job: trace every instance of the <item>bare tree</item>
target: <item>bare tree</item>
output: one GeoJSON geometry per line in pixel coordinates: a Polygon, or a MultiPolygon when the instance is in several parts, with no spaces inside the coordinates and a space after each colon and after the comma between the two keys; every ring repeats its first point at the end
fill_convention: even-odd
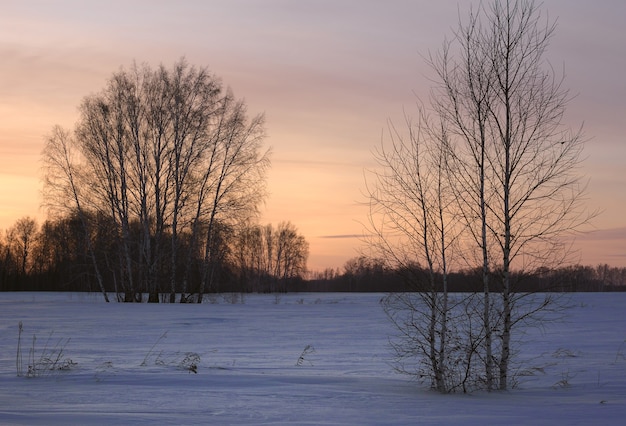
{"type": "MultiPolygon", "coordinates": [[[[210,257],[216,219],[227,218],[234,221],[254,214],[257,205],[264,197],[264,174],[269,164],[268,152],[261,152],[263,137],[263,115],[248,119],[243,101],[236,100],[230,90],[223,90],[221,81],[204,69],[190,66],[182,59],[170,69],[160,66],[157,70],[135,64],[128,70],[122,69],[113,75],[104,90],[85,98],[81,105],[79,122],[72,136],[78,153],[71,163],[62,164],[61,170],[81,170],[81,181],[74,181],[80,197],[71,197],[72,190],[58,196],[76,206],[80,202],[86,208],[113,221],[110,233],[117,246],[117,262],[107,258],[107,263],[114,268],[114,278],[124,292],[126,301],[140,301],[142,293],[147,292],[149,302],[159,302],[159,293],[167,291],[171,302],[175,301],[177,290],[186,293],[192,258],[202,257],[206,266],[210,257]],[[201,241],[206,242],[203,256],[198,253],[197,247],[201,241]]],[[[207,274],[203,274],[199,292],[204,291],[207,274]]],[[[67,182],[70,178],[66,172],[60,176],[67,182]]]]}
{"type": "Polygon", "coordinates": [[[16,253],[19,260],[19,270],[22,277],[25,277],[27,272],[27,267],[29,263],[31,254],[37,231],[37,225],[34,219],[28,217],[24,217],[17,220],[14,226],[14,231],[17,253],[16,253]]]}
{"type": "Polygon", "coordinates": [[[233,249],[233,255],[243,283],[258,291],[268,291],[273,292],[286,291],[286,286],[290,280],[303,278],[307,272],[306,267],[309,251],[309,246],[303,235],[299,234],[296,227],[289,222],[280,222],[276,228],[270,224],[264,226],[249,224],[239,229],[235,237],[235,243],[233,249]]]}
{"type": "MultiPolygon", "coordinates": [[[[229,89],[221,101],[218,110],[214,136],[214,143],[203,165],[204,171],[199,177],[198,206],[197,213],[201,213],[207,225],[204,241],[205,246],[200,287],[197,300],[201,304],[203,293],[212,285],[216,253],[215,248],[216,225],[220,222],[226,224],[239,221],[245,222],[257,213],[257,205],[265,197],[265,174],[269,164],[269,151],[261,152],[261,145],[264,135],[264,115],[258,115],[249,120],[245,104],[236,100],[229,89]]],[[[196,216],[196,222],[201,217],[196,216]]]]}
{"type": "Polygon", "coordinates": [[[392,344],[398,357],[400,371],[431,379],[433,388],[441,392],[450,392],[461,384],[456,380],[457,373],[449,338],[453,330],[450,326],[450,307],[447,283],[451,246],[455,239],[456,228],[450,219],[453,213],[450,192],[447,183],[444,141],[447,137],[444,127],[431,125],[421,109],[418,124],[414,125],[409,117],[405,116],[406,136],[390,122],[388,142],[382,144],[375,156],[381,171],[372,173],[372,182],[368,184],[367,193],[370,201],[369,232],[372,236],[369,242],[375,256],[384,260],[390,267],[403,272],[411,287],[411,293],[391,294],[383,300],[385,311],[400,333],[399,340],[392,344]],[[425,369],[411,365],[407,368],[406,359],[414,357],[417,350],[427,361],[425,369]]]}
{"type": "Polygon", "coordinates": [[[306,266],[309,250],[309,246],[304,237],[298,234],[296,227],[289,222],[280,222],[273,234],[273,249],[268,255],[268,268],[274,267],[273,276],[280,282],[286,283],[289,280],[298,277],[303,277],[306,273],[306,266]]]}
{"type": "Polygon", "coordinates": [[[47,139],[43,154],[43,160],[45,173],[44,188],[44,203],[52,214],[68,214],[73,210],[77,213],[83,232],[87,248],[100,290],[106,302],[110,302],[105,289],[103,279],[97,262],[94,248],[91,239],[90,228],[85,210],[83,206],[84,202],[81,190],[85,183],[81,181],[80,171],[76,169],[77,165],[74,156],[75,142],[72,138],[70,133],[57,126],[53,130],[51,134],[47,139]]]}
{"type": "MultiPolygon", "coordinates": [[[[488,133],[487,124],[492,81],[492,67],[483,55],[486,48],[476,36],[481,30],[479,16],[471,10],[467,25],[459,22],[459,28],[454,39],[459,45],[458,52],[460,58],[456,62],[452,56],[453,42],[445,42],[440,53],[429,58],[429,63],[439,79],[440,85],[433,90],[432,102],[433,110],[440,118],[450,137],[442,141],[446,151],[449,176],[454,183],[450,187],[459,206],[456,214],[466,224],[468,237],[479,249],[483,287],[483,308],[482,312],[485,371],[485,381],[487,389],[493,388],[492,306],[490,282],[491,260],[487,201],[491,194],[486,186],[489,172],[487,155],[488,145],[488,133]]],[[[474,267],[472,255],[467,266],[474,267]]]]}
{"type": "MultiPolygon", "coordinates": [[[[461,20],[451,41],[446,41],[441,51],[427,57],[437,81],[430,99],[435,126],[427,120],[419,120],[416,133],[431,146],[439,145],[445,168],[444,176],[449,185],[437,187],[434,182],[439,171],[424,168],[423,154],[416,150],[400,150],[392,143],[393,156],[383,155],[381,164],[386,172],[378,175],[379,186],[368,194],[376,207],[381,206],[384,227],[375,228],[375,235],[384,243],[372,246],[399,260],[398,247],[404,246],[421,255],[427,271],[432,269],[429,253],[434,254],[427,238],[429,218],[438,208],[433,201],[438,195],[423,192],[421,188],[437,188],[455,206],[445,203],[448,214],[441,216],[443,228],[452,221],[464,225],[458,239],[468,269],[480,268],[483,285],[482,307],[473,300],[462,309],[468,317],[466,347],[483,362],[483,382],[486,389],[507,389],[510,385],[511,346],[514,327],[534,319],[540,320],[553,301],[550,295],[540,298],[515,291],[515,278],[557,264],[568,257],[561,237],[590,220],[582,205],[584,186],[577,171],[583,144],[581,130],[573,131],[563,125],[563,117],[570,95],[562,86],[563,78],[543,59],[556,25],[542,18],[537,6],[530,0],[502,0],[470,11],[468,21],[461,20]],[[474,319],[480,312],[482,319],[479,332],[474,319]],[[399,239],[388,231],[399,231],[405,240],[399,239]]],[[[473,364],[467,362],[467,369],[474,370],[473,364]]]]}
{"type": "MultiPolygon", "coordinates": [[[[531,0],[492,2],[491,7],[479,8],[476,14],[471,13],[467,24],[460,24],[452,45],[444,45],[443,54],[431,63],[442,83],[434,98],[437,111],[448,121],[447,126],[456,136],[448,146],[456,168],[462,169],[456,176],[461,209],[470,229],[477,212],[482,228],[480,233],[472,232],[483,254],[483,274],[485,285],[485,324],[486,342],[497,328],[500,352],[497,361],[498,387],[503,390],[508,388],[512,328],[519,321],[549,303],[549,296],[536,306],[519,307],[520,295],[515,294],[511,277],[512,268],[522,271],[532,271],[561,260],[565,253],[561,250],[559,237],[583,224],[588,218],[580,207],[583,188],[577,170],[583,143],[581,132],[563,127],[562,120],[570,94],[562,87],[563,79],[545,62],[544,55],[555,29],[554,24],[542,18],[538,8],[531,0]],[[500,294],[498,324],[489,323],[489,269],[500,272],[500,294]],[[450,54],[450,47],[458,47],[459,59],[455,60],[450,54]]],[[[486,354],[487,388],[492,388],[491,356],[486,354]]]]}

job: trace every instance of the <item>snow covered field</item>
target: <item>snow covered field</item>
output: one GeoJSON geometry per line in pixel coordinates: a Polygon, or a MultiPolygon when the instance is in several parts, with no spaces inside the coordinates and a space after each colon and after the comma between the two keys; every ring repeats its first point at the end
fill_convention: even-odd
{"type": "Polygon", "coordinates": [[[524,376],[518,388],[508,392],[439,395],[393,371],[387,337],[393,332],[378,303],[383,294],[289,294],[276,299],[273,295],[246,295],[235,303],[228,297],[200,305],[160,304],[105,304],[97,294],[23,293],[0,293],[0,425],[138,424],[181,425],[200,424],[282,424],[297,425],[344,424],[533,425],[578,424],[626,425],[626,293],[572,294],[567,319],[549,324],[546,330],[530,329],[519,355],[532,361],[526,367],[535,367],[534,375],[524,376]],[[66,370],[38,371],[39,377],[26,377],[32,347],[36,361],[46,354],[66,370]],[[23,324],[21,343],[23,377],[17,377],[18,322],[23,324]]]}

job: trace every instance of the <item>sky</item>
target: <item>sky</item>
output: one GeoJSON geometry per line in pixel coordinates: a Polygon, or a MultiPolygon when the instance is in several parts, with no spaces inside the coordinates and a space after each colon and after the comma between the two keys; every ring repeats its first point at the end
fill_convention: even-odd
{"type": "MultiPolygon", "coordinates": [[[[207,67],[240,97],[245,99],[251,114],[266,114],[266,146],[272,148],[272,165],[267,182],[270,195],[261,209],[261,223],[292,222],[310,243],[309,269],[342,268],[347,259],[358,256],[367,215],[364,171],[374,166],[372,151],[380,144],[389,119],[400,123],[404,112],[414,111],[417,98],[426,98],[433,76],[423,57],[438,50],[447,35],[449,39],[460,16],[466,16],[470,2],[405,0],[380,1],[368,0],[185,0],[181,1],[113,0],[109,2],[0,0],[0,230],[5,230],[23,215],[45,220],[41,204],[41,153],[46,135],[56,125],[73,128],[82,98],[103,88],[112,73],[135,62],[169,66],[184,56],[190,64],[207,67]]],[[[576,240],[579,259],[582,264],[607,263],[614,266],[626,266],[626,127],[626,3],[622,0],[585,1],[543,0],[542,13],[558,25],[546,57],[556,70],[565,70],[565,85],[575,96],[568,106],[564,124],[576,128],[583,124],[587,140],[581,172],[589,181],[586,198],[589,209],[601,212],[576,240]]]]}

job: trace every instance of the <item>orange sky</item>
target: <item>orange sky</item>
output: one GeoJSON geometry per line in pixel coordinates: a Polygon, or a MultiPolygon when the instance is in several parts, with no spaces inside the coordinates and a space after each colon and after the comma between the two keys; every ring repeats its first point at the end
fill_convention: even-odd
{"type": "MultiPolygon", "coordinates": [[[[170,65],[184,55],[193,65],[207,66],[248,103],[250,113],[266,112],[268,143],[274,150],[268,184],[271,194],[263,208],[262,223],[290,220],[303,233],[311,246],[309,269],[340,268],[347,259],[356,255],[367,212],[363,205],[364,169],[372,164],[371,150],[379,143],[388,118],[400,121],[404,110],[411,112],[417,95],[427,95],[429,71],[421,56],[438,49],[458,19],[458,1],[432,1],[298,0],[244,0],[160,2],[146,0],[94,2],[3,1],[0,17],[0,231],[10,227],[17,218],[28,215],[42,219],[39,161],[45,135],[56,123],[71,129],[77,118],[77,108],[83,96],[103,88],[108,77],[121,66],[128,66],[133,61],[170,65]]],[[[595,231],[578,239],[582,264],[606,263],[626,267],[626,143],[625,139],[626,99],[626,1],[613,0],[600,3],[547,0],[542,2],[551,19],[558,18],[558,29],[546,57],[557,70],[565,66],[566,84],[577,96],[569,106],[566,122],[575,128],[583,122],[588,141],[582,172],[590,178],[588,201],[590,208],[603,211],[593,222],[595,231]]]]}

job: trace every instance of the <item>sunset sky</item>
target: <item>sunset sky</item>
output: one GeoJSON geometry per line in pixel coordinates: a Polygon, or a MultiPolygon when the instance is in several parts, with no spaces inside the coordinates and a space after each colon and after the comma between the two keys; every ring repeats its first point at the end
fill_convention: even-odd
{"type": "MultiPolygon", "coordinates": [[[[247,102],[250,113],[266,113],[267,145],[273,147],[272,167],[268,177],[270,196],[262,210],[261,223],[291,221],[310,243],[309,270],[342,267],[346,260],[357,255],[367,211],[363,206],[364,169],[373,165],[372,149],[379,144],[388,119],[401,121],[403,111],[414,112],[416,96],[427,97],[431,74],[422,57],[440,48],[445,36],[450,36],[459,16],[466,17],[469,1],[263,0],[184,1],[116,0],[104,2],[0,0],[0,233],[26,214],[42,222],[40,156],[45,136],[55,124],[71,129],[78,118],[77,108],[84,96],[102,89],[111,73],[134,62],[170,66],[183,56],[193,65],[208,67],[247,102]]],[[[565,120],[572,127],[583,125],[588,140],[581,172],[589,178],[588,206],[601,212],[577,242],[581,263],[626,266],[626,2],[622,0],[584,1],[543,0],[543,15],[558,20],[557,30],[546,57],[556,70],[565,70],[565,85],[577,96],[570,102],[565,120]]]]}

